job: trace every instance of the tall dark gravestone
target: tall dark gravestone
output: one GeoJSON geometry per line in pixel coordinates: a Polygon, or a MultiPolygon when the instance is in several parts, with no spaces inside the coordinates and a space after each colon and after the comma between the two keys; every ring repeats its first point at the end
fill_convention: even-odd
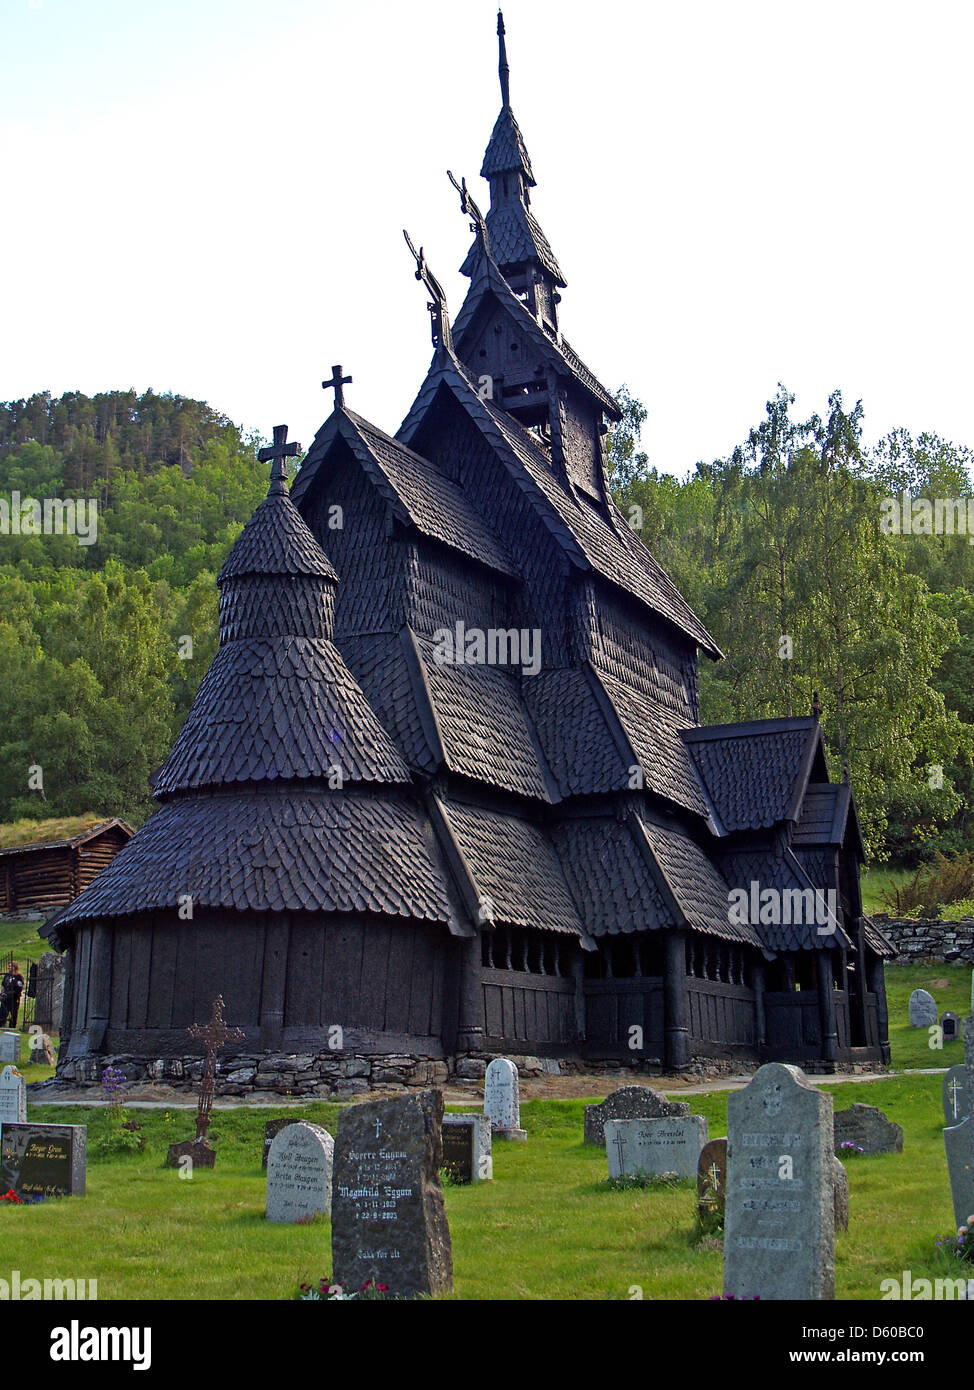
{"type": "Polygon", "coordinates": [[[332,1280],[353,1292],[371,1280],[386,1286],[393,1297],[414,1297],[452,1290],[452,1248],[439,1177],[442,1160],[442,1123],[444,1106],[442,1092],[431,1089],[401,1099],[359,1104],[341,1112],[335,1146],[332,1206],[332,1280]]]}
{"type": "Polygon", "coordinates": [[[724,1249],[724,1294],[764,1300],[817,1300],[834,1298],[834,1257],[833,1098],[813,1088],[798,1067],[772,1063],[761,1067],[746,1088],[731,1095],[728,1101],[728,1161],[724,1249]]]}

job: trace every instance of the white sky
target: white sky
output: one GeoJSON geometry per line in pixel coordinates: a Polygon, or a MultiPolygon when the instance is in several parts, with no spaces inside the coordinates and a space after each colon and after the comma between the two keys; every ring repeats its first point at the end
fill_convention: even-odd
{"type": "MultiPolygon", "coordinates": [[[[425,297],[400,233],[406,226],[447,290],[455,315],[467,282],[456,273],[471,239],[444,170],[464,174],[485,210],[488,188],[476,175],[499,106],[493,0],[0,0],[0,156],[2,163],[0,397],[149,386],[201,398],[265,436],[281,420],[306,448],[331,406],[318,384],[338,359],[355,378],[347,401],[381,427],[396,430],[422,380],[431,354],[425,297]]],[[[974,41],[971,3],[805,0],[634,4],[616,0],[509,0],[505,7],[513,104],[539,180],[532,204],[568,279],[561,311],[565,334],[611,390],[624,380],[650,409],[643,443],[655,465],[679,473],[731,449],[758,420],[779,379],[797,393],[799,411],[824,410],[830,388],[864,402],[870,439],[899,424],[974,444],[970,62],[974,41]]]]}

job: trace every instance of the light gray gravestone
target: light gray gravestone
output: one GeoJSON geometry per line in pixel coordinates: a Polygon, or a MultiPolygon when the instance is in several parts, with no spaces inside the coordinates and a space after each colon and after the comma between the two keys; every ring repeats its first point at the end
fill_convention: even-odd
{"type": "Polygon", "coordinates": [[[11,1123],[27,1123],[26,1093],[26,1082],[19,1070],[14,1065],[6,1065],[0,1073],[0,1125],[11,1123]]]}
{"type": "Polygon", "coordinates": [[[600,1103],[585,1107],[584,1130],[584,1142],[605,1147],[604,1124],[609,1119],[651,1119],[670,1116],[684,1116],[690,1114],[690,1105],[684,1102],[670,1102],[649,1087],[629,1086],[613,1092],[600,1103]]]}
{"type": "Polygon", "coordinates": [[[724,1246],[724,1293],[745,1299],[757,1297],[763,1300],[821,1300],[834,1298],[835,1197],[833,1167],[833,1102],[831,1096],[813,1088],[800,1068],[772,1062],[759,1068],[747,1087],[728,1098],[728,1165],[724,1246]]]}
{"type": "Polygon", "coordinates": [[[0,1031],[0,1063],[18,1063],[21,1059],[21,1034],[17,1031],[0,1031]]]}
{"type": "Polygon", "coordinates": [[[903,1128],[890,1120],[876,1107],[856,1102],[849,1108],[836,1112],[834,1116],[834,1145],[836,1154],[841,1158],[840,1147],[843,1143],[850,1143],[862,1148],[866,1155],[903,1152],[903,1128]]]}
{"type": "Polygon", "coordinates": [[[297,1122],[284,1127],[275,1136],[271,1144],[267,1166],[266,1215],[268,1221],[282,1223],[305,1222],[318,1213],[329,1215],[331,1210],[334,1142],[327,1130],[307,1122],[297,1122]]]}
{"type": "Polygon", "coordinates": [[[352,1105],[341,1112],[336,1139],[332,1204],[332,1279],[349,1292],[355,1292],[370,1280],[386,1286],[393,1297],[409,1298],[452,1290],[452,1248],[439,1177],[442,1157],[443,1094],[437,1089],[428,1089],[408,1097],[352,1105]]]}
{"type": "Polygon", "coordinates": [[[485,1078],[484,1114],[489,1118],[494,1139],[525,1140],[528,1134],[520,1126],[519,1089],[518,1070],[513,1062],[505,1058],[496,1058],[487,1066],[485,1078]]]}
{"type": "Polygon", "coordinates": [[[912,1027],[928,1027],[938,1023],[938,1009],[936,1001],[928,991],[921,989],[917,989],[912,992],[909,1002],[909,1022],[912,1027]]]}
{"type": "Polygon", "coordinates": [[[974,1213],[974,1119],[967,1115],[959,1124],[943,1129],[955,1222],[957,1226],[967,1223],[967,1218],[974,1213]]]}
{"type": "Polygon", "coordinates": [[[630,1177],[640,1173],[650,1176],[677,1174],[682,1177],[696,1178],[701,1150],[708,1140],[708,1122],[703,1116],[688,1115],[653,1119],[609,1120],[605,1122],[606,1151],[610,1178],[630,1177]]]}
{"type": "Polygon", "coordinates": [[[955,1126],[971,1112],[967,1092],[967,1068],[963,1063],[950,1068],[946,1073],[943,1080],[942,1095],[945,1125],[955,1126]]]}
{"type": "Polygon", "coordinates": [[[442,1123],[443,1165],[453,1173],[455,1180],[463,1183],[492,1180],[492,1136],[489,1118],[481,1114],[471,1113],[467,1114],[445,1114],[442,1123]]]}

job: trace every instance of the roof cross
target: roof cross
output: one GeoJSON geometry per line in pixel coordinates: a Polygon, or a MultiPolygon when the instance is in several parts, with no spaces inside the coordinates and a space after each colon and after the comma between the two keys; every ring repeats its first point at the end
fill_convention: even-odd
{"type": "Polygon", "coordinates": [[[322,382],[322,389],[335,389],[335,408],[339,410],[344,408],[344,393],[343,388],[345,384],[352,384],[353,380],[351,376],[343,376],[341,363],[332,367],[332,378],[322,382]]]}
{"type": "Polygon", "coordinates": [[[286,443],[288,429],[287,425],[278,425],[273,428],[273,445],[259,449],[257,457],[260,463],[272,461],[271,482],[283,484],[286,480],[284,461],[287,457],[295,457],[300,451],[300,445],[296,442],[286,443]]]}

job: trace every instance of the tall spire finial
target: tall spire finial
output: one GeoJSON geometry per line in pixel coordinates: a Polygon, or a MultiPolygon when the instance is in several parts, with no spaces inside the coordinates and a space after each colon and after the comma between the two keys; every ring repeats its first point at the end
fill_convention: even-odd
{"type": "Polygon", "coordinates": [[[505,29],[502,11],[498,9],[497,30],[499,46],[499,73],[502,98],[502,104],[506,107],[510,105],[509,70],[507,59],[505,37],[505,29]]]}

